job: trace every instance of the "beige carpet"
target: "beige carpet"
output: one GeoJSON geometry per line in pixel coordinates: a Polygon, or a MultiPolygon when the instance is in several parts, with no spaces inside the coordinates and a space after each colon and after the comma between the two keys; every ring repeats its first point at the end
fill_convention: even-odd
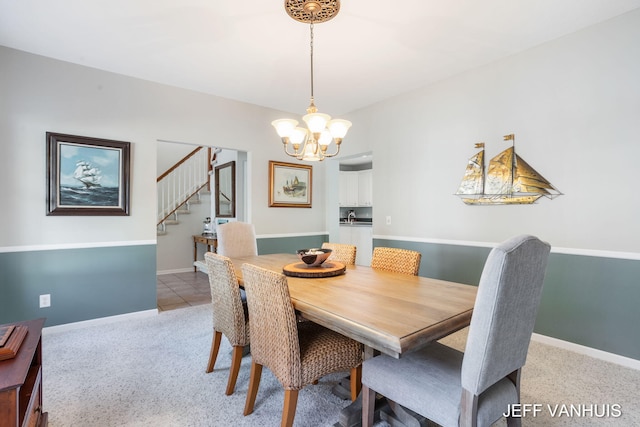
{"type": "MultiPolygon", "coordinates": [[[[64,331],[52,331],[43,335],[43,409],[49,412],[50,427],[93,426],[279,426],[283,400],[282,388],[268,370],[264,370],[254,414],[243,418],[242,411],[248,384],[250,356],[243,359],[235,394],[227,397],[224,393],[230,364],[230,346],[224,338],[215,372],[205,373],[211,337],[211,305],[198,306],[164,312],[155,316],[125,320],[64,331]]],[[[564,350],[533,342],[531,346],[522,384],[522,402],[526,404],[541,404],[541,412],[534,417],[529,413],[523,420],[523,426],[640,426],[640,372],[564,350]],[[563,412],[561,404],[578,408],[593,407],[592,416],[580,417],[563,412]],[[596,417],[606,407],[621,410],[621,417],[596,417]],[[555,418],[551,414],[551,410],[557,410],[555,418]]],[[[333,396],[331,389],[344,375],[333,375],[301,391],[295,421],[296,426],[332,426],[339,418],[339,411],[350,403],[333,396]]],[[[466,337],[466,329],[442,341],[462,350],[466,337]]],[[[377,427],[387,426],[386,422],[378,422],[377,427]]]]}

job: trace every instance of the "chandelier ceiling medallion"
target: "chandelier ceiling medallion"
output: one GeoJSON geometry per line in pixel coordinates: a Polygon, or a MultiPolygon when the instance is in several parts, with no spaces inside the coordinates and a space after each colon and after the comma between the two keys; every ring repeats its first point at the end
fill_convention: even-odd
{"type": "Polygon", "coordinates": [[[285,0],[285,8],[290,17],[300,22],[310,24],[310,86],[311,90],[310,103],[307,109],[307,114],[302,117],[308,128],[298,127],[298,121],[291,119],[279,119],[271,122],[283,143],[284,151],[290,156],[305,161],[321,161],[328,157],[333,157],[339,153],[342,141],[351,125],[350,121],[339,119],[333,119],[327,114],[319,113],[314,103],[313,78],[313,56],[314,24],[328,21],[336,16],[340,8],[340,0],[285,0]],[[328,153],[328,148],[332,141],[336,144],[336,152],[328,153]],[[290,151],[289,145],[294,150],[290,151]]]}

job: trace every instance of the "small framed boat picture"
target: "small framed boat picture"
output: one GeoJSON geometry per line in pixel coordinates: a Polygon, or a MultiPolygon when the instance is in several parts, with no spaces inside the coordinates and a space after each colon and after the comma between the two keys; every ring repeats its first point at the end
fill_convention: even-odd
{"type": "Polygon", "coordinates": [[[269,161],[269,207],[287,207],[312,208],[312,166],[274,161],[269,161]]]}
{"type": "Polygon", "coordinates": [[[126,142],[47,132],[47,215],[88,216],[129,216],[130,178],[130,143],[126,142]]]}

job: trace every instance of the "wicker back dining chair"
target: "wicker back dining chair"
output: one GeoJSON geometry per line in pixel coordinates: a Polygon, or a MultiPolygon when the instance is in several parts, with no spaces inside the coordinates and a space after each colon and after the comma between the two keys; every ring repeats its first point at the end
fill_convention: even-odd
{"type": "MultiPolygon", "coordinates": [[[[490,426],[508,413],[509,405],[520,405],[520,388],[521,370],[524,365],[541,297],[550,246],[534,236],[522,235],[505,241],[490,252],[482,272],[464,353],[442,344],[435,342],[400,359],[394,359],[385,355],[373,357],[363,363],[363,426],[371,426],[373,422],[375,393],[382,394],[396,404],[407,408],[444,427],[473,426],[490,426]]],[[[507,426],[520,426],[521,417],[511,416],[507,418],[507,426]]]]}
{"type": "Polygon", "coordinates": [[[297,322],[285,275],[246,263],[242,267],[244,285],[246,290],[252,339],[252,361],[249,386],[244,411],[245,416],[253,412],[263,366],[269,368],[284,388],[285,394],[281,426],[291,426],[294,420],[299,390],[315,382],[320,378],[331,373],[351,370],[351,396],[354,401],[360,390],[362,356],[363,348],[361,344],[338,333],[312,322],[297,322]]]}
{"type": "Polygon", "coordinates": [[[236,221],[218,225],[216,230],[217,240],[217,253],[224,256],[231,258],[250,256],[258,255],[256,235],[253,224],[236,221]]]}
{"type": "Polygon", "coordinates": [[[383,247],[376,247],[373,251],[371,266],[371,268],[406,274],[418,275],[421,259],[421,252],[395,248],[383,247]]]}
{"type": "Polygon", "coordinates": [[[344,244],[325,242],[320,246],[324,249],[331,249],[332,252],[327,261],[337,261],[345,264],[346,265],[355,265],[357,248],[355,245],[344,244]]]}
{"type": "Polygon", "coordinates": [[[213,336],[208,364],[206,370],[207,374],[213,371],[220,346],[222,334],[226,336],[233,348],[231,366],[225,395],[231,395],[234,391],[244,349],[250,343],[249,328],[246,310],[246,305],[241,302],[240,290],[234,268],[229,258],[208,251],[205,255],[211,292],[213,319],[213,336]]]}

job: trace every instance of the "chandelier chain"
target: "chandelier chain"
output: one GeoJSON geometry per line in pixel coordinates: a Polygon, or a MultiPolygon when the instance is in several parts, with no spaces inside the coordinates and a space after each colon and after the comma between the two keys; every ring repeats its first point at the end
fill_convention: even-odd
{"type": "Polygon", "coordinates": [[[310,77],[311,99],[313,103],[314,97],[314,53],[313,55],[314,49],[314,24],[312,19],[310,26],[310,77]]]}

